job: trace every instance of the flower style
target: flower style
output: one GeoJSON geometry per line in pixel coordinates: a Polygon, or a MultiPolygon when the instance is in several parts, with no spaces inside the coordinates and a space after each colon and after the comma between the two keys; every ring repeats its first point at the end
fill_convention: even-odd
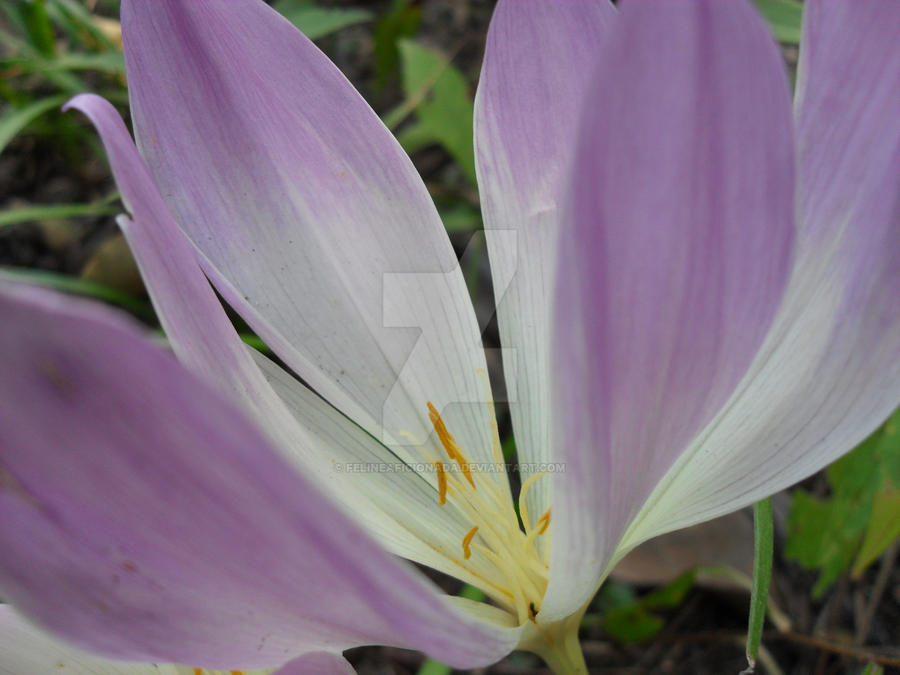
{"type": "Polygon", "coordinates": [[[785,70],[769,32],[747,2],[568,1],[499,0],[492,22],[476,102],[476,158],[512,418],[522,475],[518,514],[503,463],[479,329],[451,246],[425,187],[402,149],[340,73],[300,32],[258,0],[123,0],[122,23],[137,150],[112,106],[90,94],[72,100],[102,136],[128,214],[119,218],[180,365],[107,310],[22,289],[1,290],[3,375],[0,416],[0,591],[16,610],[45,630],[103,657],[88,656],[34,629],[6,605],[1,613],[4,662],[20,672],[71,659],[97,672],[160,672],[151,662],[185,674],[204,668],[279,668],[281,673],[352,672],[341,651],[375,642],[416,649],[462,669],[487,665],[517,647],[540,653],[557,672],[585,672],[576,627],[600,583],[626,552],[651,537],[744,507],[819,470],[874,431],[900,401],[900,198],[899,4],[808,0],[794,114],[785,70]],[[448,598],[402,557],[480,587],[491,604],[448,598]],[[280,364],[244,347],[207,280],[273,349],[280,364]]]}

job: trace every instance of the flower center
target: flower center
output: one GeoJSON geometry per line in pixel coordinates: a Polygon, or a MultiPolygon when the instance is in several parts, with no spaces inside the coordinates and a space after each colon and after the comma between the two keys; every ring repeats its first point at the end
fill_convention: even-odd
{"type": "Polygon", "coordinates": [[[451,555],[451,559],[479,582],[474,584],[499,605],[518,619],[519,625],[528,620],[535,621],[548,583],[548,561],[542,553],[550,548],[538,546],[538,537],[549,536],[550,516],[549,508],[531,528],[526,503],[527,490],[545,473],[533,474],[522,483],[519,500],[521,525],[509,490],[496,478],[505,466],[494,414],[491,409],[495,467],[493,472],[479,470],[479,465],[472,465],[447,428],[437,409],[428,401],[429,416],[446,456],[434,457],[423,448],[419,449],[436,470],[439,503],[443,506],[449,503],[456,507],[472,526],[461,541],[458,558],[451,555]],[[478,565],[478,572],[472,564],[474,556],[481,556],[489,565],[478,565]]]}

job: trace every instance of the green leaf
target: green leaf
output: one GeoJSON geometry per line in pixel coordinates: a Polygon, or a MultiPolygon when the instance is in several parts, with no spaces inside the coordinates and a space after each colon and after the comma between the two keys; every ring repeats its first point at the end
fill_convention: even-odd
{"type": "Polygon", "coordinates": [[[409,0],[394,0],[392,6],[377,24],[374,33],[375,46],[374,53],[376,76],[375,89],[379,91],[396,76],[400,56],[398,48],[398,41],[403,38],[411,37],[417,30],[421,22],[422,13],[420,8],[411,4],[409,0]]]}
{"type": "Polygon", "coordinates": [[[53,27],[48,17],[46,8],[43,0],[31,0],[20,4],[20,14],[22,18],[29,43],[38,53],[51,58],[56,52],[55,37],[53,27]]]}
{"type": "Polygon", "coordinates": [[[427,658],[418,670],[418,675],[449,675],[452,671],[451,667],[429,658],[427,658]]]}
{"type": "Polygon", "coordinates": [[[125,68],[123,55],[119,52],[107,52],[103,53],[66,53],[52,59],[35,59],[27,56],[18,58],[4,60],[4,65],[17,65],[30,72],[36,72],[48,76],[52,73],[63,71],[97,71],[115,75],[124,74],[125,68]]]}
{"type": "Polygon", "coordinates": [[[664,587],[653,591],[637,599],[632,589],[624,584],[608,583],[602,588],[597,604],[604,613],[600,623],[603,629],[618,640],[625,643],[637,642],[650,638],[661,630],[665,624],[661,618],[651,613],[652,610],[675,608],[681,604],[694,584],[695,576],[694,572],[688,572],[664,587]]]}
{"type": "Polygon", "coordinates": [[[900,491],[892,485],[887,485],[873,498],[872,513],[858,555],[852,569],[851,573],[854,578],[859,578],[870,564],[879,558],[884,552],[900,535],[900,491]]]}
{"type": "Polygon", "coordinates": [[[856,560],[860,570],[896,527],[888,514],[886,523],[882,511],[893,503],[892,492],[900,486],[900,411],[883,426],[853,451],[830,466],[826,471],[832,494],[826,498],[814,496],[801,489],[794,492],[788,524],[789,534],[786,544],[786,556],[809,569],[820,571],[820,576],[812,594],[819,598],[856,560]],[[864,558],[859,557],[867,537],[869,541],[864,558]],[[877,500],[880,504],[878,513],[873,509],[877,500]]]}
{"type": "Polygon", "coordinates": [[[773,561],[774,538],[773,513],[771,497],[754,504],[755,545],[753,585],[752,586],[746,650],[746,655],[749,667],[745,672],[753,672],[759,652],[767,608],[773,561]]]}
{"type": "Polygon", "coordinates": [[[485,595],[481,590],[474,586],[466,584],[459,594],[460,597],[477,602],[483,602],[485,599],[485,595]]]}
{"type": "Polygon", "coordinates": [[[639,597],[631,585],[612,579],[608,579],[602,586],[595,600],[596,609],[602,614],[606,614],[614,609],[632,604],[637,604],[639,597]]]}
{"type": "Polygon", "coordinates": [[[0,115],[0,153],[13,138],[33,121],[50,110],[58,108],[68,99],[66,95],[42,99],[20,108],[11,108],[0,115]]]}
{"type": "Polygon", "coordinates": [[[516,453],[516,447],[515,440],[512,433],[502,440],[502,449],[504,460],[508,462],[512,461],[516,453]]]}
{"type": "Polygon", "coordinates": [[[821,499],[798,489],[794,494],[788,523],[789,533],[785,550],[786,557],[797,562],[807,569],[820,571],[820,576],[813,590],[813,598],[819,598],[830,587],[851,564],[861,539],[868,515],[863,503],[848,499],[821,499]]]}
{"type": "Polygon", "coordinates": [[[119,52],[108,52],[95,54],[75,53],[65,54],[54,60],[51,67],[55,69],[71,71],[78,70],[94,70],[114,74],[125,74],[124,56],[119,52]]]}
{"type": "Polygon", "coordinates": [[[403,69],[403,80],[406,97],[418,117],[419,123],[399,136],[400,143],[409,151],[430,144],[441,144],[456,161],[472,184],[476,184],[473,139],[473,124],[474,108],[468,83],[460,71],[450,64],[449,60],[440,53],[417,44],[409,40],[401,40],[399,44],[403,69]]]}
{"type": "Polygon", "coordinates": [[[464,203],[457,203],[457,204],[443,208],[438,209],[445,227],[448,232],[471,231],[481,229],[481,215],[479,210],[470,204],[464,203]]]}
{"type": "Polygon", "coordinates": [[[271,350],[263,340],[256,335],[244,333],[239,333],[239,336],[244,343],[260,352],[267,354],[272,354],[271,350]]]}
{"type": "Polygon", "coordinates": [[[639,642],[650,638],[658,633],[665,625],[662,619],[652,614],[638,604],[634,604],[614,609],[605,615],[602,625],[605,631],[621,642],[626,643],[639,642]]]}
{"type": "Polygon", "coordinates": [[[799,44],[801,38],[803,5],[795,0],[755,0],[758,9],[768,23],[775,37],[779,42],[791,44],[799,44]]]}
{"type": "Polygon", "coordinates": [[[695,572],[691,571],[680,576],[662,588],[654,590],[641,598],[639,602],[644,608],[649,610],[660,609],[668,609],[676,607],[682,604],[688,593],[693,587],[696,577],[695,572]]]}
{"type": "Polygon", "coordinates": [[[24,19],[23,5],[21,3],[3,2],[0,5],[0,10],[6,15],[7,21],[11,27],[15,28],[17,33],[23,33],[26,31],[24,19]]]}
{"type": "MultiPolygon", "coordinates": [[[[435,136],[434,132],[430,125],[421,122],[417,122],[405,128],[397,137],[408,154],[412,154],[426,147],[441,142],[435,136]]],[[[399,125],[419,104],[419,99],[407,99],[406,104],[399,108],[391,111],[385,118],[387,126],[392,129],[399,125]]]]}
{"type": "Polygon", "coordinates": [[[861,672],[860,675],[883,675],[884,671],[883,667],[876,663],[870,661],[861,672]]]}
{"type": "Polygon", "coordinates": [[[320,8],[302,0],[282,0],[273,7],[290,21],[309,38],[315,40],[335,32],[343,28],[371,20],[373,16],[370,11],[356,8],[320,8]]]}
{"type": "Polygon", "coordinates": [[[73,94],[77,92],[85,91],[86,87],[80,79],[69,72],[51,69],[46,71],[42,70],[43,66],[54,61],[42,56],[28,44],[0,28],[0,45],[7,46],[7,51],[16,56],[0,60],[0,65],[18,65],[25,73],[39,73],[63,90],[73,94]]]}

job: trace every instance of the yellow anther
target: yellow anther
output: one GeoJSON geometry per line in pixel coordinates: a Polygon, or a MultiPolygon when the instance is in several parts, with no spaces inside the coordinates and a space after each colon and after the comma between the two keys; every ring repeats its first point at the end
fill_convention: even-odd
{"type": "Polygon", "coordinates": [[[456,459],[456,451],[458,447],[453,437],[449,432],[439,413],[432,402],[428,401],[427,404],[430,419],[441,442],[451,459],[456,459]]]}
{"type": "Polygon", "coordinates": [[[450,459],[459,462],[463,457],[460,449],[454,438],[447,429],[446,425],[434,405],[429,401],[427,404],[429,412],[429,416],[435,430],[442,444],[450,459]]]}
{"type": "Polygon", "coordinates": [[[446,503],[447,489],[447,477],[442,462],[438,461],[435,465],[437,476],[439,492],[439,501],[440,505],[444,505],[446,503]]]}
{"type": "Polygon", "coordinates": [[[543,535],[549,526],[550,522],[551,512],[549,508],[539,519],[536,524],[538,528],[538,535],[543,535]]]}
{"type": "Polygon", "coordinates": [[[464,554],[464,559],[469,559],[472,553],[471,552],[470,545],[479,528],[475,526],[466,534],[462,541],[462,546],[464,554]]]}
{"type": "Polygon", "coordinates": [[[449,432],[444,422],[434,405],[429,401],[427,404],[430,419],[439,438],[447,454],[450,459],[456,461],[470,485],[475,489],[475,484],[468,466],[469,462],[459,447],[454,438],[449,432]]]}

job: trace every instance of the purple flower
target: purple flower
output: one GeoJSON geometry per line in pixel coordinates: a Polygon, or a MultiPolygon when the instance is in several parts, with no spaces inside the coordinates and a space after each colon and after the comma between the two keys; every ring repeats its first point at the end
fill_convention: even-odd
{"type": "Polygon", "coordinates": [[[585,672],[576,630],[587,604],[615,562],[650,537],[739,509],[815,472],[864,439],[900,402],[900,199],[900,51],[900,3],[809,0],[794,114],[785,69],[767,28],[746,2],[623,2],[619,12],[602,0],[500,1],[493,18],[476,103],[476,156],[512,416],[522,474],[520,529],[499,443],[479,329],[451,246],[426,190],[402,149],[338,70],[292,26],[258,0],[123,0],[122,20],[137,150],[110,104],[90,95],[72,100],[101,133],[129,215],[119,218],[180,364],[148,342],[133,325],[96,307],[16,288],[1,289],[0,592],[14,607],[0,612],[3,667],[38,673],[58,662],[84,663],[91,672],[168,672],[150,666],[113,664],[105,658],[215,668],[282,668],[283,673],[349,672],[342,650],[376,642],[416,649],[463,669],[492,663],[516,647],[538,652],[559,672],[585,672]],[[242,345],[206,278],[295,374],[242,345]],[[402,557],[460,579],[483,590],[493,604],[448,598],[402,557]],[[44,630],[103,657],[87,656],[46,635],[44,630]]]}

